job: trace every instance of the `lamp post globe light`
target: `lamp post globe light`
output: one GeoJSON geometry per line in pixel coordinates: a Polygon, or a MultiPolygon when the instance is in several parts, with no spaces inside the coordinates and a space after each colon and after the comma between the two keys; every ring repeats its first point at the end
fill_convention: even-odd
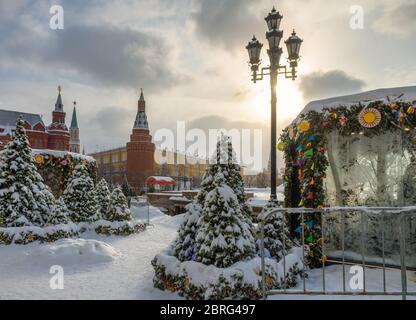
{"type": "Polygon", "coordinates": [[[297,36],[295,30],[285,42],[287,49],[288,55],[287,59],[289,63],[289,68],[285,65],[280,65],[280,60],[284,50],[280,47],[280,43],[283,37],[283,31],[279,29],[283,16],[273,7],[272,11],[268,14],[265,20],[267,24],[268,31],[266,33],[266,38],[269,44],[269,48],[267,52],[270,62],[269,66],[260,69],[261,60],[260,56],[263,45],[254,35],[246,47],[249,55],[249,63],[251,67],[252,75],[252,81],[255,83],[263,79],[265,75],[270,75],[271,97],[271,199],[276,199],[276,180],[277,174],[276,165],[277,167],[276,159],[277,153],[276,148],[277,136],[276,115],[277,95],[276,97],[277,79],[279,74],[283,74],[286,78],[294,80],[297,78],[297,68],[300,57],[300,50],[303,40],[297,36]]]}

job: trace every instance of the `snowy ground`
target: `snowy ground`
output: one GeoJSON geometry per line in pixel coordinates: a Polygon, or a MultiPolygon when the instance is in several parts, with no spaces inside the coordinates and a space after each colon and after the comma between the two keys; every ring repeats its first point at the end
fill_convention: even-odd
{"type": "MultiPolygon", "coordinates": [[[[155,208],[150,207],[150,221],[152,225],[145,232],[127,237],[115,237],[100,236],[93,234],[83,234],[83,239],[61,240],[55,243],[42,245],[34,244],[23,246],[14,245],[10,246],[0,246],[0,299],[181,299],[178,295],[154,289],[152,284],[153,270],[150,262],[154,256],[167,246],[174,237],[182,216],[173,217],[167,216],[155,208]],[[64,270],[64,290],[52,290],[48,284],[52,276],[49,272],[52,265],[61,265],[64,270]]],[[[326,269],[327,290],[341,289],[341,266],[331,266],[326,269]]],[[[366,275],[369,290],[380,289],[382,276],[380,270],[368,269],[366,275]]],[[[305,284],[308,290],[320,290],[322,285],[321,270],[313,270],[305,284]]],[[[361,297],[307,296],[288,295],[271,296],[270,299],[361,299],[361,297]]],[[[389,290],[396,290],[400,288],[400,273],[396,271],[389,271],[387,275],[389,290]]],[[[133,211],[136,218],[147,220],[147,207],[136,207],[133,211]]],[[[416,291],[416,283],[409,280],[409,291],[416,291]]],[[[302,290],[301,282],[295,290],[302,290]]],[[[347,285],[349,281],[349,274],[347,274],[347,285]]]]}

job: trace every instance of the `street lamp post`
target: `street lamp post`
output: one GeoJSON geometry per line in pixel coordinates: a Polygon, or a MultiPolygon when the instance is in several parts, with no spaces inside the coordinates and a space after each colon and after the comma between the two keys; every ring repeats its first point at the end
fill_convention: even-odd
{"type": "Polygon", "coordinates": [[[298,65],[300,49],[303,40],[298,37],[294,30],[292,34],[285,42],[287,48],[289,67],[280,65],[280,59],[283,51],[280,46],[280,42],[283,37],[283,31],[279,29],[283,17],[274,7],[265,19],[268,29],[266,33],[266,38],[269,44],[269,48],[267,51],[271,64],[267,67],[259,68],[261,63],[260,56],[261,50],[263,46],[254,36],[245,48],[248,50],[252,75],[252,81],[255,83],[263,79],[265,75],[270,75],[271,99],[271,199],[276,199],[276,178],[277,174],[276,165],[276,146],[277,142],[276,113],[277,97],[276,92],[278,75],[283,74],[287,78],[294,80],[297,78],[297,74],[296,69],[298,65]]]}

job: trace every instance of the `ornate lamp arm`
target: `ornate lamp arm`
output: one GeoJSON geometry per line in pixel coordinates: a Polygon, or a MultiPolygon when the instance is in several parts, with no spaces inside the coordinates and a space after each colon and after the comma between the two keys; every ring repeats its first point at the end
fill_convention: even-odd
{"type": "Polygon", "coordinates": [[[253,69],[252,80],[255,84],[258,81],[262,81],[266,75],[270,75],[270,67],[265,67],[261,68],[261,73],[259,74],[257,73],[258,69],[253,69]]]}
{"type": "Polygon", "coordinates": [[[287,66],[279,66],[279,70],[278,74],[284,74],[286,79],[292,79],[293,81],[297,78],[296,67],[292,66],[290,71],[289,72],[287,66]],[[281,70],[283,71],[280,71],[281,70]]]}

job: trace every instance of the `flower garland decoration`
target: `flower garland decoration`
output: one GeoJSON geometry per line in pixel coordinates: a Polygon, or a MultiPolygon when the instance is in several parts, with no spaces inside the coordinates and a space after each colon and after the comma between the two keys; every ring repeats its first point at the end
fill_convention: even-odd
{"type": "Polygon", "coordinates": [[[381,114],[377,109],[373,108],[365,108],[359,113],[358,118],[360,125],[366,128],[373,128],[379,125],[381,121],[381,114]]]}
{"type": "Polygon", "coordinates": [[[88,171],[93,179],[96,180],[97,175],[96,160],[87,160],[82,157],[73,157],[70,153],[66,153],[61,156],[57,156],[50,154],[45,151],[42,151],[34,155],[35,164],[38,170],[45,182],[51,189],[55,196],[60,196],[66,188],[69,179],[75,166],[82,163],[86,166],[88,171]]]}
{"type": "MultiPolygon", "coordinates": [[[[391,102],[377,101],[369,103],[365,108],[360,104],[348,106],[328,107],[319,112],[313,110],[301,115],[298,123],[290,126],[283,131],[280,140],[284,145],[285,170],[284,181],[285,207],[321,208],[327,206],[324,185],[325,174],[329,164],[327,157],[327,144],[326,135],[332,131],[338,131],[340,135],[349,136],[359,134],[368,137],[378,136],[390,131],[399,130],[403,136],[403,148],[415,149],[416,135],[413,130],[416,126],[416,100],[410,103],[406,101],[397,101],[391,102]]],[[[305,221],[312,221],[313,227],[305,229],[305,244],[309,247],[308,256],[310,266],[321,266],[323,258],[321,254],[322,241],[321,230],[321,218],[319,214],[304,214],[305,221]]],[[[290,222],[292,226],[301,226],[300,218],[290,222]]]]}

